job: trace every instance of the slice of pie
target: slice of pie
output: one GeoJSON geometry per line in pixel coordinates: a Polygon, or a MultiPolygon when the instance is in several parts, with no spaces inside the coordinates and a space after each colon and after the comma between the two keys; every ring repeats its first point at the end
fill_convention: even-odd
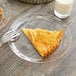
{"type": "Polygon", "coordinates": [[[54,30],[56,31],[50,31],[42,29],[28,29],[22,28],[22,31],[24,34],[30,41],[33,45],[37,51],[42,57],[46,57],[47,56],[53,52],[54,52],[55,48],[56,49],[60,43],[62,37],[63,31],[63,30],[58,31],[54,30]]]}
{"type": "Polygon", "coordinates": [[[0,15],[2,15],[2,9],[0,7],[0,15]]]}
{"type": "Polygon", "coordinates": [[[0,9],[0,21],[2,18],[2,12],[3,12],[1,8],[0,9]]]}

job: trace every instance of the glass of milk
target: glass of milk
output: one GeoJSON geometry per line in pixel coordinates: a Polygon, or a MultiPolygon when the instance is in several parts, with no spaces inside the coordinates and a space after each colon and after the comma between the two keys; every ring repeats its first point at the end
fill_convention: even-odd
{"type": "Polygon", "coordinates": [[[55,0],[55,6],[54,13],[57,17],[61,18],[65,18],[69,16],[70,16],[72,8],[73,2],[73,0],[55,0]]]}

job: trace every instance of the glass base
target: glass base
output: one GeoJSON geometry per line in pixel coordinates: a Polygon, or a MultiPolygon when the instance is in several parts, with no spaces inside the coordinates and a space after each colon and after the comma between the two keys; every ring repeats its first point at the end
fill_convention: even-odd
{"type": "Polygon", "coordinates": [[[18,0],[26,3],[36,4],[47,3],[48,3],[53,0],[18,0]]]}
{"type": "Polygon", "coordinates": [[[69,17],[71,15],[69,14],[63,15],[59,13],[54,10],[54,14],[58,17],[62,19],[65,18],[69,17]]]}

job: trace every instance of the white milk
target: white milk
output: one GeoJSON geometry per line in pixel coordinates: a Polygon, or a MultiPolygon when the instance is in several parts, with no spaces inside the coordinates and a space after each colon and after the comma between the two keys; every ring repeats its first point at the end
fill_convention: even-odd
{"type": "Polygon", "coordinates": [[[55,7],[54,11],[55,15],[59,17],[60,18],[65,18],[69,16],[71,12],[73,1],[74,0],[55,0],[55,7]]]}

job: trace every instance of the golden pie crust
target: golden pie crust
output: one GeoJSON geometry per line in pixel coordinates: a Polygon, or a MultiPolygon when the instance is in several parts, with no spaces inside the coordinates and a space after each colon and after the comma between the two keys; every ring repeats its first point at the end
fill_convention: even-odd
{"type": "Polygon", "coordinates": [[[1,8],[0,9],[0,21],[2,18],[2,14],[3,12],[1,8]]]}
{"type": "Polygon", "coordinates": [[[0,7],[0,15],[2,15],[2,9],[0,7]]]}
{"type": "Polygon", "coordinates": [[[42,57],[46,57],[47,56],[53,52],[54,52],[54,51],[58,46],[60,43],[62,37],[63,31],[64,30],[55,31],[57,30],[53,31],[50,31],[42,29],[28,29],[22,28],[22,31],[24,34],[30,41],[33,45],[37,51],[42,57]]]}

